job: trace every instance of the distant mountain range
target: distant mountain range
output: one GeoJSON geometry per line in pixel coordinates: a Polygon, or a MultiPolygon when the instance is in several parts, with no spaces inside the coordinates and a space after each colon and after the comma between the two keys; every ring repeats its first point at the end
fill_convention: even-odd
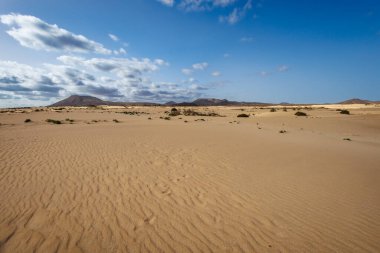
{"type": "Polygon", "coordinates": [[[340,104],[367,104],[380,103],[380,101],[376,101],[364,100],[356,98],[351,99],[347,100],[346,100],[339,103],[340,104]]]}
{"type": "MultiPolygon", "coordinates": [[[[134,105],[157,106],[161,105],[174,106],[262,106],[275,105],[275,104],[256,102],[246,102],[230,101],[226,99],[206,98],[200,98],[195,100],[191,102],[177,102],[171,101],[164,104],[153,103],[145,102],[119,102],[105,101],[95,97],[89,96],[73,95],[49,106],[53,107],[74,106],[96,106],[100,105],[127,106],[134,105]]],[[[355,98],[337,103],[340,104],[363,104],[380,103],[380,101],[372,101],[355,98]]],[[[285,102],[279,105],[293,105],[285,102]]]]}
{"type": "Polygon", "coordinates": [[[72,96],[57,102],[49,106],[53,107],[74,106],[88,106],[109,105],[118,106],[135,105],[160,105],[160,104],[145,102],[130,102],[132,103],[124,102],[119,102],[105,101],[95,97],[90,96],[72,95],[72,96]]]}

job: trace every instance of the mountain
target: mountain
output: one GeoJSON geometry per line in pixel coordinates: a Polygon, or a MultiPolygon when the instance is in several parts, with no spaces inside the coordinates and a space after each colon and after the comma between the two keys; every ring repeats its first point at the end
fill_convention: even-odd
{"type": "Polygon", "coordinates": [[[66,106],[91,106],[102,105],[106,105],[110,104],[110,102],[101,100],[101,99],[95,97],[89,96],[88,96],[73,95],[69,97],[51,105],[49,105],[53,107],[66,106]]]}
{"type": "Polygon", "coordinates": [[[364,104],[377,103],[372,101],[367,100],[363,100],[358,98],[354,98],[352,99],[346,100],[338,103],[341,104],[364,104]]]}
{"type": "Polygon", "coordinates": [[[155,106],[160,105],[160,104],[148,102],[119,102],[105,101],[95,97],[90,96],[72,95],[72,96],[57,102],[51,105],[50,106],[50,107],[71,106],[94,106],[103,105],[122,106],[155,106]]]}

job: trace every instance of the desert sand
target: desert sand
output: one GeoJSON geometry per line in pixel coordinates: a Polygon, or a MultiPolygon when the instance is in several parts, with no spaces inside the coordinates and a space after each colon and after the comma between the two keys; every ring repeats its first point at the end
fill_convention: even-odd
{"type": "Polygon", "coordinates": [[[368,105],[337,106],[315,106],[300,109],[309,117],[296,117],[293,108],[271,112],[268,108],[248,107],[198,107],[193,109],[199,112],[215,112],[226,117],[188,116],[181,115],[165,120],[170,107],[124,107],[66,108],[57,111],[53,108],[0,110],[0,252],[380,252],[380,107],[368,105]],[[340,114],[335,108],[349,108],[351,115],[340,114]],[[239,113],[251,114],[250,118],[236,118],[239,113]],[[48,123],[46,119],[61,120],[62,124],[48,123]],[[117,112],[145,112],[146,114],[123,114],[117,112]],[[31,119],[30,123],[24,123],[24,119],[31,119]]]}

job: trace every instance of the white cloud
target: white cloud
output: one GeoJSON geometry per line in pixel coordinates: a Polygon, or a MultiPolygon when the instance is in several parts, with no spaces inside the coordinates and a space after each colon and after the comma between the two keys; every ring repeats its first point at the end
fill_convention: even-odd
{"type": "Polygon", "coordinates": [[[49,24],[38,18],[33,16],[16,14],[12,13],[10,14],[0,16],[0,22],[10,27],[11,29],[7,31],[9,35],[19,42],[22,46],[38,50],[53,51],[78,52],[90,52],[102,54],[110,54],[111,50],[107,49],[101,44],[88,39],[82,35],[78,35],[61,28],[56,25],[49,24]]]}
{"type": "Polygon", "coordinates": [[[225,58],[229,58],[230,56],[230,54],[226,53],[222,56],[225,58]]]}
{"type": "Polygon", "coordinates": [[[116,55],[123,55],[127,54],[127,51],[123,48],[118,49],[120,50],[113,50],[113,53],[116,55]]]}
{"type": "Polygon", "coordinates": [[[207,62],[204,62],[200,63],[196,63],[192,65],[192,68],[195,70],[203,70],[207,68],[208,67],[208,63],[207,62]]]}
{"type": "Polygon", "coordinates": [[[241,7],[235,7],[230,14],[229,14],[225,16],[220,16],[219,19],[220,22],[226,22],[232,25],[236,23],[245,17],[246,13],[251,9],[252,9],[252,0],[247,0],[245,4],[241,7]]]}
{"type": "Polygon", "coordinates": [[[109,37],[114,41],[119,41],[119,39],[116,35],[112,34],[108,34],[109,37]]]}
{"type": "Polygon", "coordinates": [[[254,40],[254,38],[252,37],[242,37],[241,39],[240,37],[240,42],[247,43],[253,42],[254,40]]]}
{"type": "Polygon", "coordinates": [[[285,72],[289,70],[289,67],[286,65],[282,65],[280,66],[279,66],[277,70],[279,71],[277,72],[285,72]]]}
{"type": "Polygon", "coordinates": [[[211,73],[212,76],[217,77],[221,76],[221,72],[219,71],[215,71],[211,73]]]}
{"type": "Polygon", "coordinates": [[[241,20],[252,7],[252,0],[192,0],[179,0],[175,2],[174,0],[156,0],[167,6],[172,7],[175,5],[177,5],[179,9],[189,12],[196,11],[211,11],[217,8],[222,9],[229,8],[233,8],[231,12],[227,15],[218,17],[220,22],[226,22],[230,24],[234,24],[241,20]]]}
{"type": "Polygon", "coordinates": [[[190,75],[194,72],[193,71],[192,69],[184,68],[180,71],[184,74],[186,75],[190,75]]]}
{"type": "Polygon", "coordinates": [[[259,74],[263,77],[269,76],[271,73],[266,71],[261,71],[259,74]]]}
{"type": "Polygon", "coordinates": [[[158,1],[167,6],[172,7],[174,4],[174,0],[158,0],[158,1]]]}
{"type": "Polygon", "coordinates": [[[191,66],[191,68],[183,68],[181,71],[182,73],[186,75],[190,75],[194,73],[194,71],[201,71],[205,70],[208,66],[209,64],[206,62],[202,62],[200,63],[196,63],[191,66]]]}
{"type": "Polygon", "coordinates": [[[144,101],[163,102],[171,100],[182,101],[187,101],[199,97],[206,88],[197,83],[197,87],[193,86],[194,83],[189,81],[181,84],[169,83],[155,82],[150,79],[149,74],[160,69],[160,67],[168,65],[168,63],[162,59],[112,58],[86,58],[75,56],[63,55],[57,58],[61,64],[44,64],[42,67],[38,68],[16,62],[0,61],[0,95],[1,101],[0,105],[15,104],[19,101],[30,104],[38,104],[45,103],[65,97],[71,94],[87,94],[114,101],[144,101]]]}

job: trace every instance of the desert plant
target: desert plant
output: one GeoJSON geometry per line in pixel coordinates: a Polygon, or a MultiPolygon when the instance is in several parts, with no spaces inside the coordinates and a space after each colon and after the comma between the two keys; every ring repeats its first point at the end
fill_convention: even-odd
{"type": "Polygon", "coordinates": [[[177,116],[181,114],[180,111],[179,111],[175,108],[174,107],[168,115],[171,116],[177,116]],[[176,110],[173,110],[174,109],[176,110]]]}
{"type": "Polygon", "coordinates": [[[121,122],[116,119],[113,119],[113,122],[118,123],[119,123],[121,122]]]}
{"type": "Polygon", "coordinates": [[[251,115],[247,114],[238,114],[237,117],[248,117],[251,115]]]}
{"type": "Polygon", "coordinates": [[[56,124],[62,124],[62,122],[60,120],[48,119],[47,118],[46,122],[56,124]]]}
{"type": "Polygon", "coordinates": [[[31,119],[25,119],[24,122],[26,123],[30,123],[31,121],[31,119]]]}
{"type": "Polygon", "coordinates": [[[280,130],[279,133],[286,133],[288,131],[284,130],[280,130]]]}
{"type": "Polygon", "coordinates": [[[172,118],[168,117],[164,117],[164,120],[170,120],[172,118]]]}
{"type": "Polygon", "coordinates": [[[275,108],[271,108],[270,111],[271,112],[276,112],[276,109],[275,108]]]}
{"type": "Polygon", "coordinates": [[[350,141],[352,140],[349,138],[343,138],[343,140],[350,141]]]}
{"type": "Polygon", "coordinates": [[[298,111],[294,114],[297,116],[307,116],[307,114],[303,112],[299,111],[298,111]]]}
{"type": "Polygon", "coordinates": [[[342,110],[341,109],[340,114],[344,114],[348,115],[351,113],[347,110],[342,110]]]}

